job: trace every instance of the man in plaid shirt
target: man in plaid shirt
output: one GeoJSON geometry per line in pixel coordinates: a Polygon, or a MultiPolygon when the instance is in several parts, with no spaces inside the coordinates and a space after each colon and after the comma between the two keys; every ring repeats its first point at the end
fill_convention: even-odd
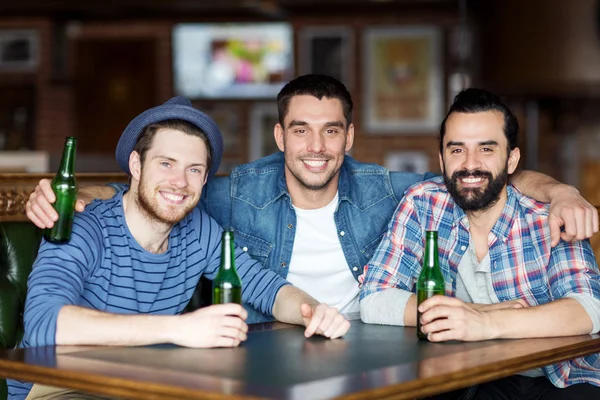
{"type": "MultiPolygon", "coordinates": [[[[452,340],[474,341],[501,338],[525,338],[563,336],[596,333],[600,330],[600,275],[589,241],[563,242],[552,248],[548,216],[548,206],[523,195],[513,186],[508,184],[508,176],[516,170],[520,155],[517,145],[518,122],[506,105],[494,94],[478,89],[467,89],[457,95],[441,127],[440,138],[440,160],[443,176],[411,186],[398,206],[387,232],[374,255],[365,268],[365,276],[361,291],[361,318],[367,323],[415,326],[417,313],[415,284],[421,270],[426,230],[437,230],[440,265],[446,281],[446,296],[436,296],[420,304],[422,330],[432,342],[452,340]]],[[[600,354],[560,363],[481,385],[464,392],[445,394],[442,398],[457,398],[468,393],[478,399],[576,399],[600,399],[600,354]]],[[[589,224],[597,224],[590,218],[589,224]]]]}

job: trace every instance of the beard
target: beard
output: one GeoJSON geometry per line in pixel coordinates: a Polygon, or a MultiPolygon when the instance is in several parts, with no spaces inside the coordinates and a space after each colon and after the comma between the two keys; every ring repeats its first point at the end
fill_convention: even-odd
{"type": "Polygon", "coordinates": [[[450,178],[444,170],[443,178],[449,193],[460,208],[464,211],[485,211],[494,205],[499,199],[501,193],[508,181],[508,165],[506,165],[495,178],[490,171],[477,170],[469,171],[464,169],[454,172],[450,178]],[[458,180],[466,177],[480,177],[488,180],[488,184],[484,189],[478,188],[460,188],[458,180]]]}
{"type": "MultiPolygon", "coordinates": [[[[151,220],[156,222],[170,224],[172,225],[182,220],[195,206],[197,202],[191,202],[170,208],[166,207],[161,208],[159,204],[158,197],[160,194],[158,188],[154,189],[150,188],[142,171],[140,179],[137,196],[135,200],[140,210],[151,220]]],[[[190,193],[184,192],[179,194],[191,197],[190,193]]]]}

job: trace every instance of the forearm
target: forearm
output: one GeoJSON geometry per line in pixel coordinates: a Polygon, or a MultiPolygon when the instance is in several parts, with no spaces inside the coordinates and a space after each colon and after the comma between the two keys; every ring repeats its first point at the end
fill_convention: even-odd
{"type": "Polygon", "coordinates": [[[569,185],[564,184],[549,176],[535,171],[526,171],[520,170],[513,173],[510,178],[511,183],[519,189],[524,194],[541,202],[549,202],[552,200],[553,190],[558,188],[562,188],[572,190],[576,192],[575,188],[569,185]]]}
{"type": "Polygon", "coordinates": [[[409,326],[416,326],[416,297],[413,293],[399,289],[392,288],[373,293],[362,299],[360,303],[361,316],[362,322],[373,324],[409,326]]]}
{"type": "Polygon", "coordinates": [[[78,197],[84,199],[89,199],[89,201],[95,199],[99,199],[104,200],[112,198],[116,193],[115,189],[112,187],[104,185],[92,185],[88,186],[82,186],[78,192],[78,197]]]}
{"type": "Polygon", "coordinates": [[[589,334],[592,329],[592,321],[583,307],[574,299],[567,298],[557,300],[543,305],[521,309],[506,309],[487,312],[490,318],[494,338],[522,338],[553,337],[589,334]]]}
{"type": "Polygon", "coordinates": [[[276,296],[272,311],[273,316],[279,321],[292,324],[301,325],[305,325],[301,314],[301,304],[309,304],[312,308],[319,304],[319,302],[301,290],[291,285],[287,285],[280,288],[276,296]]]}
{"type": "Polygon", "coordinates": [[[169,330],[176,324],[175,316],[143,315],[125,315],[113,314],[72,305],[62,306],[57,318],[56,345],[104,345],[125,346],[144,345],[171,342],[169,330]]]}

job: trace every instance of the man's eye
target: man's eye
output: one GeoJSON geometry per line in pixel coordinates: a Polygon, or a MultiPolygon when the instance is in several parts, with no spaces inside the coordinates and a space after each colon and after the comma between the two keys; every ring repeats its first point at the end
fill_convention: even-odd
{"type": "Polygon", "coordinates": [[[455,148],[457,149],[452,149],[451,152],[452,154],[456,154],[457,153],[462,152],[462,149],[455,148]]]}
{"type": "Polygon", "coordinates": [[[166,167],[170,167],[170,163],[166,162],[165,163],[164,161],[160,163],[160,165],[166,167]]]}
{"type": "Polygon", "coordinates": [[[482,148],[482,151],[485,152],[491,152],[494,150],[490,148],[482,148]]]}
{"type": "Polygon", "coordinates": [[[338,131],[334,129],[328,129],[327,131],[326,129],[326,134],[330,135],[334,135],[338,133],[338,131]]]}

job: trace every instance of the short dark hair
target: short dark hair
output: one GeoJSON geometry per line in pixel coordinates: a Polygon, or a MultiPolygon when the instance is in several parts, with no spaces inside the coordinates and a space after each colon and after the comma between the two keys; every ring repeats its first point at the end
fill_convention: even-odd
{"type": "Polygon", "coordinates": [[[446,121],[452,113],[474,113],[490,111],[496,111],[501,112],[504,118],[504,132],[507,139],[509,152],[517,147],[517,139],[519,128],[518,121],[512,112],[501,99],[498,95],[482,89],[473,88],[469,88],[462,91],[456,95],[448,112],[441,125],[439,139],[440,154],[443,154],[443,141],[446,131],[446,121]]]}
{"type": "Polygon", "coordinates": [[[278,115],[279,123],[283,126],[285,117],[288,113],[289,103],[292,97],[300,95],[309,95],[315,97],[320,100],[324,97],[331,99],[339,99],[342,105],[344,116],[348,127],[352,121],[353,102],[350,94],[345,86],[339,81],[331,76],[315,74],[307,74],[298,77],[289,82],[282,88],[277,97],[278,115]]]}
{"type": "Polygon", "coordinates": [[[146,154],[152,146],[153,140],[157,132],[162,129],[168,129],[180,131],[188,135],[198,137],[202,139],[206,146],[208,155],[207,158],[207,166],[206,173],[208,174],[212,165],[212,148],[206,134],[197,126],[189,122],[182,120],[177,120],[173,119],[158,122],[148,125],[143,129],[138,138],[133,150],[137,152],[140,156],[141,163],[143,164],[145,160],[146,154]]]}

